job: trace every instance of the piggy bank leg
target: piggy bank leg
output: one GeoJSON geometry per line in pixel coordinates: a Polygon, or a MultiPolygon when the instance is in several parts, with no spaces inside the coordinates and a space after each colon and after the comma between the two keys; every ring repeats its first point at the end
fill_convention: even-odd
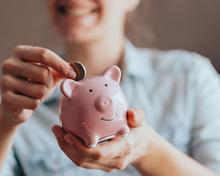
{"type": "Polygon", "coordinates": [[[128,126],[126,124],[124,127],[119,130],[118,134],[124,136],[128,134],[130,130],[128,126]]]}
{"type": "Polygon", "coordinates": [[[84,141],[86,145],[87,146],[91,148],[97,147],[95,146],[97,145],[99,141],[99,137],[97,136],[91,136],[89,137],[84,141]]]}

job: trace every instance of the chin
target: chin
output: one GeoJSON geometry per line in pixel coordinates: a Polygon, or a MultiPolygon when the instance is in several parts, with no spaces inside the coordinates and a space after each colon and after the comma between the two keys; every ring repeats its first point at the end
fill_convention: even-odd
{"type": "Polygon", "coordinates": [[[82,43],[90,43],[96,41],[101,38],[101,32],[95,31],[94,29],[92,30],[86,31],[88,30],[71,29],[71,30],[63,32],[61,34],[64,40],[64,42],[69,43],[81,44],[82,43]]]}

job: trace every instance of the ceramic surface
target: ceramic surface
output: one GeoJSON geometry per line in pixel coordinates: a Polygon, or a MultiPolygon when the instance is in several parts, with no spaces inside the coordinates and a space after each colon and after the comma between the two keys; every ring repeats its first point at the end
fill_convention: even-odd
{"type": "Polygon", "coordinates": [[[121,76],[121,70],[116,66],[110,66],[101,76],[97,76],[77,82],[72,80],[66,79],[61,83],[60,89],[63,95],[65,95],[61,98],[60,109],[60,117],[63,127],[65,131],[70,132],[81,138],[88,147],[95,147],[98,143],[113,137],[117,134],[121,135],[125,135],[129,132],[129,128],[127,125],[126,115],[128,108],[127,101],[119,85],[120,80],[121,76]]]}

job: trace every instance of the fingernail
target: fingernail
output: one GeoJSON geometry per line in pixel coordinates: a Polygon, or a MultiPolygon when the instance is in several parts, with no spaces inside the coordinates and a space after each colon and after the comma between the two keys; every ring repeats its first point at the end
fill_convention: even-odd
{"type": "Polygon", "coordinates": [[[70,78],[75,79],[76,78],[76,74],[75,71],[71,70],[70,70],[68,74],[70,78]]]}
{"type": "Polygon", "coordinates": [[[72,140],[69,135],[65,135],[64,138],[67,143],[71,145],[73,144],[72,140]]]}
{"type": "Polygon", "coordinates": [[[57,127],[53,127],[52,130],[56,137],[60,137],[61,136],[61,132],[60,131],[57,127]]]}

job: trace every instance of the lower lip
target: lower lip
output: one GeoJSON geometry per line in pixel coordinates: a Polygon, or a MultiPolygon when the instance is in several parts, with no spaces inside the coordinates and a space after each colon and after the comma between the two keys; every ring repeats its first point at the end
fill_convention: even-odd
{"type": "Polygon", "coordinates": [[[71,24],[83,26],[88,26],[94,24],[98,19],[98,12],[90,12],[92,13],[87,13],[89,14],[79,16],[75,15],[59,15],[59,20],[60,18],[61,23],[66,24],[71,24]]]}

